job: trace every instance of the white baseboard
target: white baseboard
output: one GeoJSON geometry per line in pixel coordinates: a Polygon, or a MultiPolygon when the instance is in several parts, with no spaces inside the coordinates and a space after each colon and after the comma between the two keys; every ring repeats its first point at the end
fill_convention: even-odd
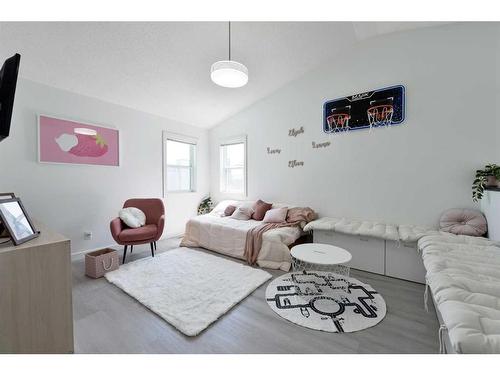
{"type": "Polygon", "coordinates": [[[76,252],[71,254],[72,261],[73,260],[78,260],[84,257],[85,254],[90,252],[99,250],[105,248],[111,247],[112,248],[118,246],[115,242],[114,244],[102,246],[95,248],[88,249],[76,252]]]}
{"type": "MultiPolygon", "coordinates": [[[[88,249],[76,252],[71,254],[71,257],[72,261],[77,260],[84,258],[85,254],[90,252],[99,250],[105,248],[114,248],[119,247],[121,248],[122,246],[115,243],[112,244],[103,246],[102,246],[95,248],[88,249]]],[[[166,236],[161,238],[160,241],[165,240],[183,237],[185,233],[181,233],[177,234],[170,234],[166,236]]]]}

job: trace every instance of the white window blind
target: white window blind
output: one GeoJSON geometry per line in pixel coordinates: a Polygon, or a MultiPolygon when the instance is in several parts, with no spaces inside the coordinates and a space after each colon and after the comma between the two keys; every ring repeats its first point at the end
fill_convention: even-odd
{"type": "Polygon", "coordinates": [[[181,140],[169,138],[168,135],[165,141],[166,158],[165,162],[166,166],[165,170],[166,192],[191,192],[195,191],[195,177],[196,171],[195,166],[196,144],[181,140]]]}

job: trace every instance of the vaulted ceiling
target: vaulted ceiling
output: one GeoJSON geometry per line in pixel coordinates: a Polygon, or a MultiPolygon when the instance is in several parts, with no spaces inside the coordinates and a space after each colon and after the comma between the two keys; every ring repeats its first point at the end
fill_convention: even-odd
{"type": "Polygon", "coordinates": [[[24,78],[73,92],[202,127],[211,127],[309,71],[333,59],[343,49],[368,38],[409,29],[434,26],[440,24],[427,22],[238,22],[232,23],[232,58],[245,64],[249,70],[249,84],[236,90],[217,87],[210,80],[210,66],[214,62],[228,57],[228,24],[224,22],[182,22],[138,23],[134,22],[104,23],[81,22],[77,23],[55,22],[1,22],[0,27],[0,58],[4,59],[17,51],[22,55],[20,75],[24,78]]]}

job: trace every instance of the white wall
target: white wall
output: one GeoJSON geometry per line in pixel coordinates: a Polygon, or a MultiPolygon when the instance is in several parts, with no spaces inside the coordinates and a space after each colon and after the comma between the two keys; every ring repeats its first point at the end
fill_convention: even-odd
{"type": "Polygon", "coordinates": [[[198,203],[208,192],[208,142],[207,131],[191,126],[83,96],[20,79],[17,88],[10,137],[0,143],[0,191],[13,191],[20,197],[31,215],[72,240],[72,251],[76,252],[113,244],[109,229],[109,220],[116,216],[124,201],[132,197],[162,197],[162,131],[166,130],[199,138],[197,193],[179,193],[170,195],[164,200],[166,208],[166,224],[164,237],[182,233],[187,219],[195,214],[198,203]],[[42,164],[37,162],[37,113],[46,114],[111,126],[120,129],[120,139],[121,167],[72,165],[42,164]],[[93,240],[83,240],[83,232],[89,230],[93,232],[93,240]]]}
{"type": "Polygon", "coordinates": [[[494,160],[497,155],[497,96],[495,77],[498,69],[497,44],[498,27],[493,24],[476,24],[470,23],[418,30],[371,39],[358,44],[325,66],[304,76],[210,130],[211,176],[211,192],[215,199],[222,199],[218,184],[218,140],[233,135],[248,134],[248,197],[311,206],[322,215],[354,217],[403,223],[435,224],[445,208],[474,206],[471,200],[471,183],[475,169],[494,160]],[[322,133],[322,106],[325,101],[395,84],[404,84],[407,90],[407,116],[404,124],[387,130],[359,131],[338,135],[330,135],[322,133]],[[304,126],[305,134],[294,137],[288,137],[288,129],[304,126]],[[325,149],[312,149],[311,142],[328,141],[333,145],[325,149]],[[295,159],[305,161],[304,167],[288,168],[288,161],[295,159]],[[267,155],[266,147],[283,149],[280,155],[267,155]]]}

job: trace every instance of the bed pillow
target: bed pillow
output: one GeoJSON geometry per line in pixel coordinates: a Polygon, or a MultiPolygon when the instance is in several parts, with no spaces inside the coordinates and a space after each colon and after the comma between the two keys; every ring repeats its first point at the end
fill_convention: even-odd
{"type": "Polygon", "coordinates": [[[229,205],[225,208],[224,212],[224,216],[231,216],[234,212],[236,210],[236,206],[234,205],[229,205]]]}
{"type": "Polygon", "coordinates": [[[230,217],[238,220],[249,220],[254,212],[252,208],[247,206],[239,206],[241,207],[237,207],[233,214],[230,217]]]}
{"type": "Polygon", "coordinates": [[[459,235],[480,236],[484,235],[487,230],[487,223],[485,217],[480,211],[471,209],[449,209],[442,214],[440,221],[440,227],[441,231],[448,232],[459,235]]]}
{"type": "Polygon", "coordinates": [[[288,207],[279,207],[281,208],[276,208],[268,210],[265,215],[263,219],[263,222],[272,223],[280,223],[285,222],[288,210],[288,207]]]}
{"type": "Polygon", "coordinates": [[[144,226],[146,221],[146,216],[143,211],[135,207],[128,207],[120,210],[119,213],[119,217],[128,227],[133,228],[138,228],[144,226]]]}
{"type": "Polygon", "coordinates": [[[252,219],[259,221],[263,220],[264,217],[267,211],[269,211],[272,207],[272,203],[267,203],[259,199],[256,203],[255,206],[255,211],[252,216],[252,219]]]}
{"type": "Polygon", "coordinates": [[[229,205],[233,205],[236,206],[238,202],[235,200],[223,200],[216,205],[211,212],[212,214],[216,214],[217,215],[222,216],[225,210],[229,205]]]}

